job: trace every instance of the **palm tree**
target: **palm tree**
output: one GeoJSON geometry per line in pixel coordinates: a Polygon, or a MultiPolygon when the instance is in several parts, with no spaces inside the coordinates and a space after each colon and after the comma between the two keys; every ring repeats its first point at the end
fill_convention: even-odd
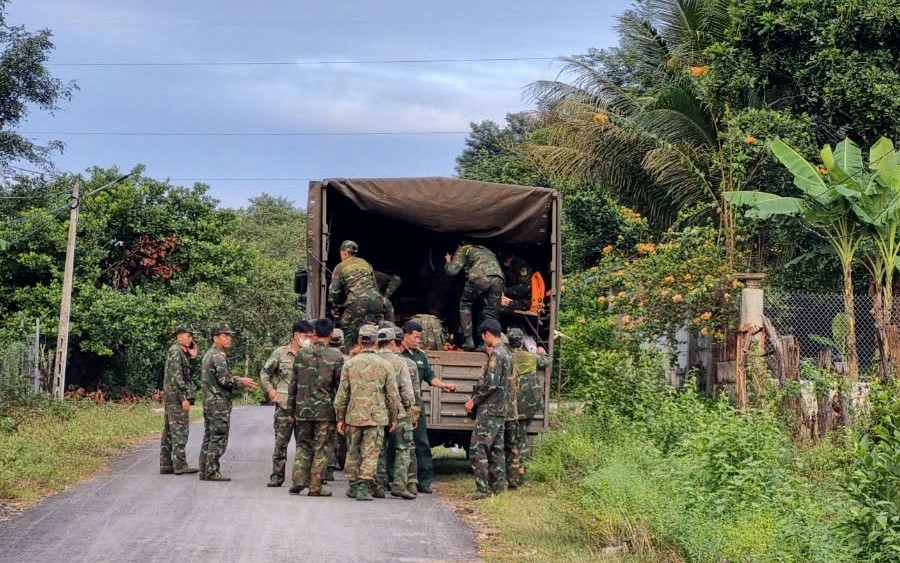
{"type": "Polygon", "coordinates": [[[606,186],[620,200],[637,208],[659,225],[670,226],[680,211],[700,206],[700,214],[716,213],[731,258],[734,246],[733,212],[721,194],[734,188],[730,162],[730,148],[723,143],[720,128],[725,121],[725,111],[706,102],[700,81],[707,70],[704,50],[723,37],[728,21],[728,0],[647,0],[641,4],[642,12],[630,11],[621,17],[618,28],[623,41],[618,53],[630,69],[627,80],[612,76],[600,65],[583,57],[564,58],[559,80],[534,82],[527,90],[547,116],[549,140],[546,144],[531,147],[530,154],[537,163],[551,172],[606,186]]]}

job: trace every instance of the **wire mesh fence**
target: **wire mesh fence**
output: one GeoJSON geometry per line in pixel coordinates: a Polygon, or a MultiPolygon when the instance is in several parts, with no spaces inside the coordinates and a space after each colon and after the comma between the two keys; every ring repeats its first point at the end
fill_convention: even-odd
{"type": "Polygon", "coordinates": [[[29,334],[17,341],[4,343],[0,343],[0,405],[7,403],[19,401],[30,395],[43,389],[44,380],[41,363],[41,353],[39,336],[35,334],[29,334]]]}
{"type": "MultiPolygon", "coordinates": [[[[767,292],[765,300],[764,313],[772,322],[779,334],[796,336],[799,343],[801,360],[816,360],[820,350],[831,348],[837,358],[843,359],[844,338],[840,320],[835,324],[835,318],[844,314],[843,295],[838,293],[824,294],[779,294],[767,292]]],[[[872,298],[864,294],[858,294],[854,296],[857,348],[860,369],[874,365],[877,360],[877,339],[875,325],[871,314],[872,298]]],[[[900,302],[895,302],[895,307],[900,306],[900,302]]]]}

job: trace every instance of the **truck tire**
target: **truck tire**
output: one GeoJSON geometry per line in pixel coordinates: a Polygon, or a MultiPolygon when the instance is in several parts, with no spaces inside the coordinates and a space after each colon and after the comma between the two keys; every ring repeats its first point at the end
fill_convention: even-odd
{"type": "Polygon", "coordinates": [[[433,315],[425,314],[419,314],[412,317],[412,319],[420,323],[423,328],[421,338],[420,348],[426,350],[442,350],[446,339],[446,332],[439,318],[433,315]]]}

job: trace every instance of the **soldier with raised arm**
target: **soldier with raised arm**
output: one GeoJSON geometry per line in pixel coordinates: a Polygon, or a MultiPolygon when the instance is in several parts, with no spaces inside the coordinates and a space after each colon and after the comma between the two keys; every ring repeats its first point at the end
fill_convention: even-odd
{"type": "Polygon", "coordinates": [[[475,346],[473,338],[473,304],[479,300],[483,300],[482,319],[499,319],[501,300],[504,289],[504,274],[494,253],[485,247],[479,245],[461,244],[452,257],[448,252],[445,256],[446,264],[444,273],[453,276],[463,270],[466,274],[466,279],[459,305],[460,327],[464,341],[462,346],[463,350],[473,350],[475,346]]]}

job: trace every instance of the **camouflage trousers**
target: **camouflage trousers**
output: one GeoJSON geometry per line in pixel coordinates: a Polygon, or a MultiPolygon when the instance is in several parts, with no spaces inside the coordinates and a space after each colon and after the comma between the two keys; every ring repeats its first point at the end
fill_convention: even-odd
{"type": "Polygon", "coordinates": [[[380,426],[356,426],[348,425],[346,432],[348,443],[348,451],[344,469],[344,473],[351,484],[361,481],[375,481],[378,462],[384,439],[384,428],[380,426]]]}
{"type": "Polygon", "coordinates": [[[506,489],[504,446],[504,421],[502,417],[493,417],[478,413],[471,437],[470,448],[470,455],[475,479],[476,489],[480,492],[500,492],[506,489]]]}
{"type": "Polygon", "coordinates": [[[531,452],[527,442],[527,429],[533,422],[533,417],[530,417],[518,420],[517,435],[518,449],[520,461],[520,465],[529,460],[531,452]]]}
{"type": "Polygon", "coordinates": [[[293,483],[309,486],[310,490],[316,492],[320,491],[329,459],[328,450],[333,443],[330,439],[334,431],[335,422],[329,421],[296,421],[295,426],[296,451],[294,461],[292,476],[293,483]]]}
{"type": "Polygon", "coordinates": [[[160,468],[165,469],[180,469],[187,466],[185,450],[188,439],[190,419],[188,414],[183,411],[181,403],[164,403],[164,428],[162,433],[160,449],[160,468]]]}
{"type": "Polygon", "coordinates": [[[328,450],[329,466],[334,469],[341,469],[341,462],[346,452],[346,437],[336,433],[336,426],[332,426],[329,438],[329,446],[328,450]]]}
{"type": "MultiPolygon", "coordinates": [[[[344,352],[347,353],[357,344],[359,328],[368,323],[376,324],[385,319],[386,309],[385,303],[390,302],[378,293],[347,304],[340,318],[340,325],[345,335],[344,352]]],[[[389,312],[393,317],[393,307],[391,306],[389,312]]]]}
{"type": "Polygon", "coordinates": [[[230,427],[231,401],[218,399],[204,402],[204,436],[200,453],[199,466],[201,474],[208,475],[213,475],[220,472],[220,460],[227,447],[230,427]]]}
{"type": "Polygon", "coordinates": [[[276,404],[273,425],[275,437],[275,444],[272,458],[273,466],[271,478],[280,482],[284,482],[287,454],[287,450],[294,429],[294,425],[291,418],[292,414],[289,410],[276,404]]]}
{"type": "Polygon", "coordinates": [[[499,319],[501,298],[504,288],[504,281],[502,277],[492,276],[466,280],[459,304],[460,326],[465,345],[473,345],[473,304],[479,299],[483,300],[482,319],[499,319]]]}
{"type": "Polygon", "coordinates": [[[382,486],[388,484],[403,489],[407,487],[411,453],[413,448],[413,431],[411,423],[408,418],[398,421],[396,430],[386,436],[377,467],[377,480],[382,486]]]}
{"type": "Polygon", "coordinates": [[[509,485],[517,486],[518,482],[520,462],[520,456],[518,440],[518,434],[519,420],[506,420],[504,426],[504,450],[506,478],[509,485]]]}

